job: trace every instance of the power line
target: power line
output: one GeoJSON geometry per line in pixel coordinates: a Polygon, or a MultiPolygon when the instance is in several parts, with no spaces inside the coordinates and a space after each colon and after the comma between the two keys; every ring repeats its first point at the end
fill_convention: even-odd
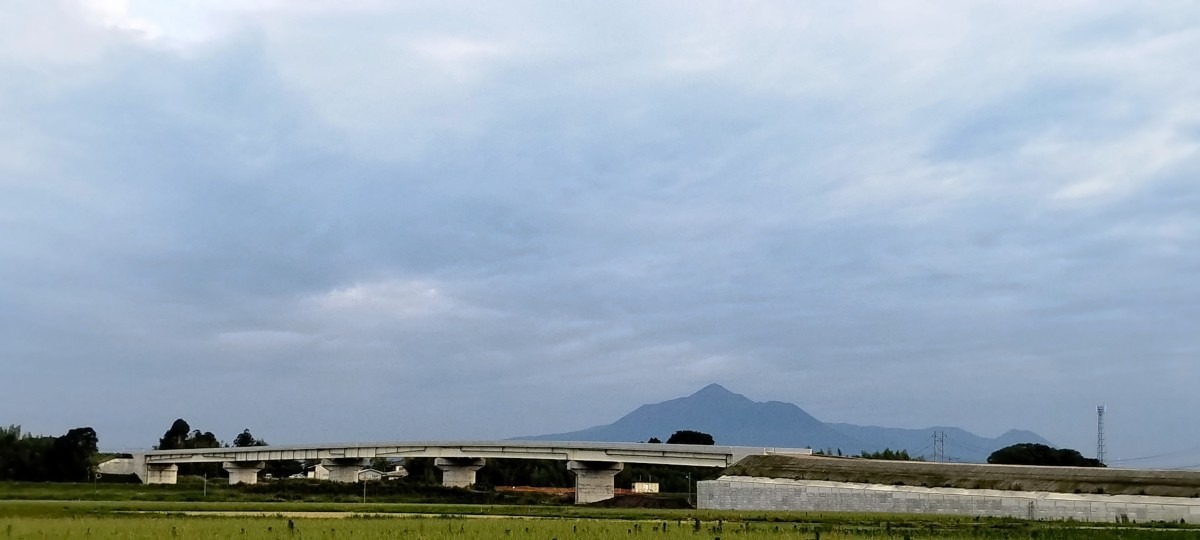
{"type": "Polygon", "coordinates": [[[1141,461],[1185,455],[1190,455],[1200,453],[1200,446],[1192,448],[1164,453],[1160,454],[1128,458],[1110,460],[1114,463],[1125,463],[1141,461]]]}
{"type": "MultiPolygon", "coordinates": [[[[992,451],[991,449],[983,448],[950,438],[951,444],[959,447],[964,449],[976,451],[976,452],[991,453],[992,451]]],[[[942,437],[945,437],[944,432],[942,437]]]]}

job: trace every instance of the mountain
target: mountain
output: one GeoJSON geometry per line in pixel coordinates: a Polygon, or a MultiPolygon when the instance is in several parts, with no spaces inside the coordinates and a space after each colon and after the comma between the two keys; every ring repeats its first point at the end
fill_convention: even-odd
{"type": "Polygon", "coordinates": [[[985,438],[954,427],[933,427],[925,429],[909,429],[824,423],[793,404],[776,401],[757,402],[714,383],[689,396],[641,406],[613,423],[573,432],[534,436],[519,437],[524,440],[552,440],[630,442],[644,442],[654,437],[664,440],[677,430],[687,429],[710,433],[720,445],[839,449],[844,453],[856,455],[863,451],[876,451],[888,448],[907,451],[914,456],[933,456],[934,432],[945,432],[945,455],[962,461],[981,462],[994,450],[1020,442],[1051,444],[1033,432],[1012,430],[996,438],[985,438]]]}

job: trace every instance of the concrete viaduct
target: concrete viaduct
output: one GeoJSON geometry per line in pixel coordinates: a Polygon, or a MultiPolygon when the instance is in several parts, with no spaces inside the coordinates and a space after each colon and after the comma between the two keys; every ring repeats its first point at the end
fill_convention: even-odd
{"type": "Polygon", "coordinates": [[[329,481],[357,482],[359,471],[373,458],[435,458],[435,466],[442,471],[442,482],[444,486],[467,487],[474,483],[477,470],[484,466],[487,459],[545,459],[565,461],[568,469],[576,474],[576,504],[583,504],[612,498],[614,494],[614,476],[628,463],[710,467],[727,467],[749,455],[785,454],[798,455],[812,454],[810,449],[631,443],[517,441],[472,441],[468,442],[410,442],[280,446],[151,451],[134,455],[128,466],[147,484],[175,484],[179,464],[221,462],[229,474],[229,482],[253,484],[267,461],[286,460],[319,460],[329,472],[329,481]]]}

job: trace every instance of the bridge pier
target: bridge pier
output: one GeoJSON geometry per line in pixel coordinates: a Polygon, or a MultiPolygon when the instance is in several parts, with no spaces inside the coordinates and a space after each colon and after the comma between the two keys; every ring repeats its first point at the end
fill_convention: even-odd
{"type": "Polygon", "coordinates": [[[265,462],[223,462],[223,468],[229,473],[229,485],[235,485],[240,483],[249,484],[256,484],[258,480],[258,474],[265,466],[265,462]]]}
{"type": "Polygon", "coordinates": [[[434,463],[437,468],[442,471],[442,485],[448,487],[468,487],[474,484],[476,479],[476,472],[485,465],[486,461],[482,458],[436,458],[434,463]]]}
{"type": "Polygon", "coordinates": [[[147,475],[145,481],[146,484],[177,484],[178,465],[174,464],[146,464],[147,475]]]}
{"type": "Polygon", "coordinates": [[[623,468],[623,463],[583,461],[568,461],[567,468],[576,475],[575,498],[575,504],[586,504],[614,498],[615,477],[623,468]]]}
{"type": "Polygon", "coordinates": [[[333,482],[354,483],[359,480],[359,471],[369,463],[366,459],[350,458],[340,458],[336,459],[322,459],[321,464],[329,473],[328,480],[333,482]]]}

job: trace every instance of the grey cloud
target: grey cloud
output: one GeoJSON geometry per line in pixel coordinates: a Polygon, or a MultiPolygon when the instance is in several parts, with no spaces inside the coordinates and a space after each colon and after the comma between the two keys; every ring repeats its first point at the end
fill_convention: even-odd
{"type": "Polygon", "coordinates": [[[111,446],[149,445],[177,416],[229,438],[245,427],[274,442],[350,439],[501,437],[567,430],[607,422],[641,402],[669,399],[716,381],[757,399],[790,400],[829,420],[909,426],[956,424],[991,435],[1017,426],[1087,451],[1094,404],[1112,405],[1114,452],[1130,456],[1195,444],[1162,424],[1131,421],[1194,408],[1196,289],[1195,155],[1187,153],[1186,112],[1184,94],[1158,80],[1124,81],[1125,65],[1052,74],[1060,59],[1141,45],[1103,38],[1096,21],[1022,26],[1020,15],[1002,7],[997,29],[956,10],[968,31],[924,38],[859,5],[868,33],[834,13],[806,13],[774,4],[766,12],[736,15],[729,31],[709,17],[660,7],[624,12],[528,7],[448,20],[440,10],[240,14],[229,32],[179,52],[117,32],[101,33],[102,53],[71,68],[4,50],[40,70],[0,62],[0,75],[22,73],[25,84],[0,86],[5,141],[0,144],[0,279],[0,355],[24,385],[0,404],[30,429],[52,432],[90,422],[111,446]],[[1067,201],[1052,197],[1062,187],[1106,172],[1088,153],[1093,148],[1133,148],[1096,157],[1134,176],[1127,187],[1067,201]],[[1058,48],[1037,59],[1020,43],[991,49],[1004,33],[1058,48]],[[37,408],[37,395],[66,384],[71,390],[60,410],[37,408]],[[1028,153],[1037,144],[1063,150],[1044,158],[1028,153]],[[1142,162],[1160,150],[1170,155],[1156,168],[1142,162]],[[1159,148],[1158,131],[1181,134],[1159,148]]]}

